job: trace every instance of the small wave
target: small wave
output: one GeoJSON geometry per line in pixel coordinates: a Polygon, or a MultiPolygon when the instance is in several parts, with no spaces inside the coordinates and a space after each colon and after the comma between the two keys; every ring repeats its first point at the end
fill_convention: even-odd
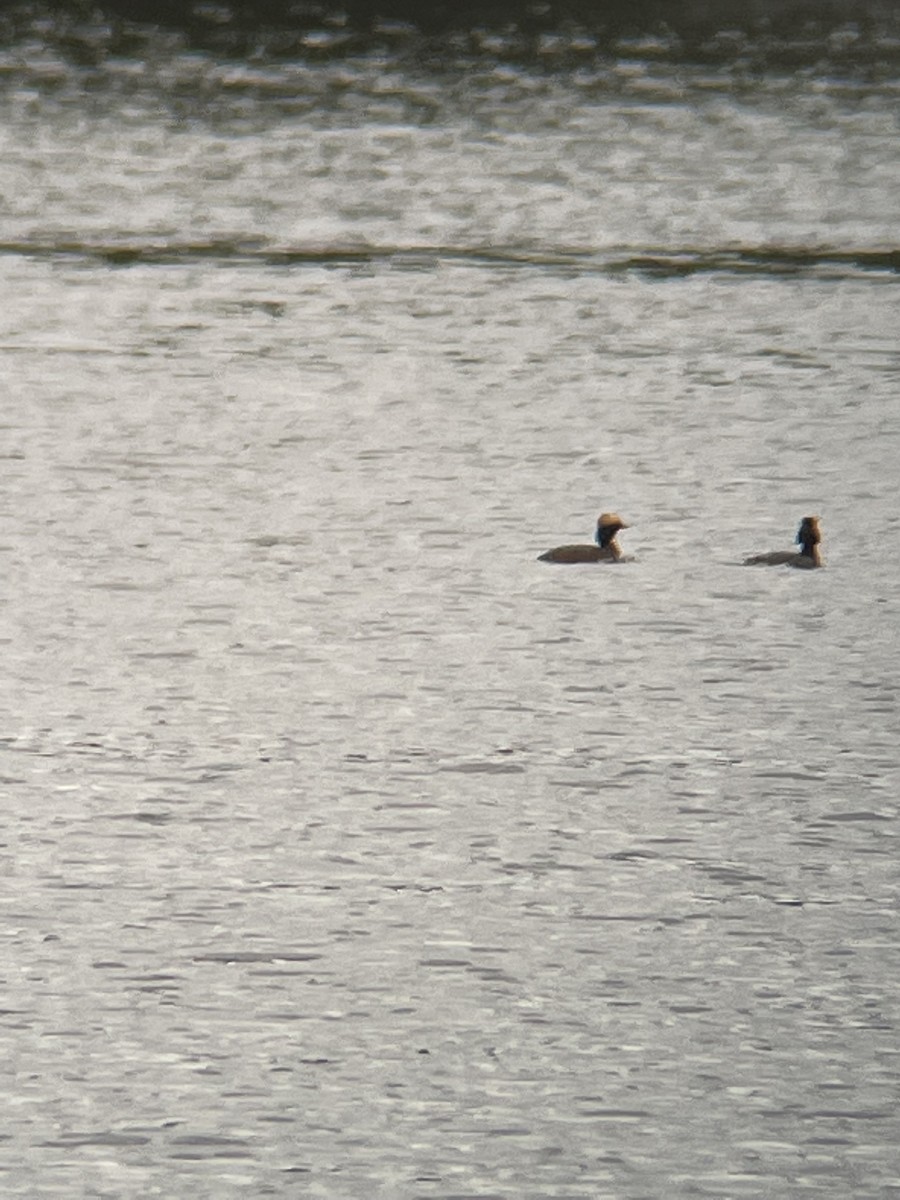
{"type": "Polygon", "coordinates": [[[225,238],[186,242],[151,240],[99,242],[48,239],[0,242],[0,254],[41,259],[72,258],[111,266],[191,264],[206,261],[230,266],[279,267],[385,265],[396,270],[435,269],[444,263],[463,262],[476,266],[562,269],[580,274],[609,274],[636,273],[675,279],[700,274],[772,276],[813,274],[835,278],[874,273],[900,272],[900,248],[859,248],[770,246],[711,249],[636,250],[602,253],[586,250],[436,246],[349,246],[289,247],[268,245],[262,240],[225,238]]]}

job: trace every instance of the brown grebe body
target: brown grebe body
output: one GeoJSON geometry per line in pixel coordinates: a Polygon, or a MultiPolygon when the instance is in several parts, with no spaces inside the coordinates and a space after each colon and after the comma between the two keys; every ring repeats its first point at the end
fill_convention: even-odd
{"type": "Polygon", "coordinates": [[[786,565],[803,569],[817,568],[824,565],[820,553],[821,533],[818,516],[806,516],[801,521],[795,541],[801,546],[799,552],[781,551],[751,556],[744,560],[744,565],[786,565]]]}
{"type": "Polygon", "coordinates": [[[539,561],[558,563],[592,563],[621,561],[623,555],[617,540],[617,534],[629,526],[615,513],[602,513],[598,519],[595,535],[595,544],[575,544],[558,546],[538,556],[539,561]]]}

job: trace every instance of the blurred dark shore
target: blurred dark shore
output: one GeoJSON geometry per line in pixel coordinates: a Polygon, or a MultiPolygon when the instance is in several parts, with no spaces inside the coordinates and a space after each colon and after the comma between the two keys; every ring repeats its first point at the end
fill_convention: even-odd
{"type": "Polygon", "coordinates": [[[0,3],[0,47],[5,54],[39,42],[75,65],[100,66],[105,58],[157,56],[161,47],[235,59],[319,61],[373,54],[435,68],[488,60],[513,62],[536,69],[569,69],[600,60],[631,58],[713,65],[736,65],[759,70],[814,70],[839,73],[894,74],[900,62],[900,3],[896,0],[739,0],[498,0],[416,3],[411,0],[242,0],[187,3],[182,0],[46,0],[42,3],[0,3]]]}

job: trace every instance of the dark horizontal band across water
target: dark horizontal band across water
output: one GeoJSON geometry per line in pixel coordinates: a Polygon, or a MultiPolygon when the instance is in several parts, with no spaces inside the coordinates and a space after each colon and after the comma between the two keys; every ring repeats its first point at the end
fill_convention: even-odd
{"type": "Polygon", "coordinates": [[[31,240],[0,242],[0,254],[43,259],[68,258],[105,263],[111,266],[188,264],[203,261],[232,266],[250,265],[278,267],[384,265],[397,269],[423,270],[454,261],[486,266],[559,269],[573,272],[606,274],[639,273],[676,278],[699,274],[774,275],[824,274],[831,277],[900,271],[900,248],[844,249],[821,247],[742,247],[715,249],[619,250],[606,253],[574,250],[546,251],[516,248],[435,246],[275,247],[256,240],[215,239],[195,242],[97,242],[62,240],[31,240]]]}
{"type": "Polygon", "coordinates": [[[900,66],[900,6],[890,0],[541,0],[330,0],[219,0],[213,4],[185,0],[43,0],[39,3],[0,4],[0,47],[38,39],[75,64],[97,67],[106,59],[155,57],[174,33],[186,48],[218,56],[264,60],[343,58],[379,53],[432,66],[475,59],[513,61],[546,69],[605,57],[648,58],[673,62],[708,63],[746,62],[761,68],[883,69],[900,66]]]}

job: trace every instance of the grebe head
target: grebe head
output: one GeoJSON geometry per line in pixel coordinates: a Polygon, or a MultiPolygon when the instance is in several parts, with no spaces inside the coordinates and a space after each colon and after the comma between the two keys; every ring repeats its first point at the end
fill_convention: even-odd
{"type": "Polygon", "coordinates": [[[598,519],[595,540],[600,547],[608,545],[619,531],[629,527],[617,513],[602,513],[598,519]]]}

